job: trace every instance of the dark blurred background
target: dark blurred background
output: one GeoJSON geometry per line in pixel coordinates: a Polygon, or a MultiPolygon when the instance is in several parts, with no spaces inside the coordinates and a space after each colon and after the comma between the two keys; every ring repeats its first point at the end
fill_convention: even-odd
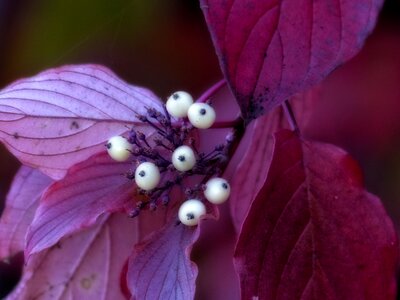
{"type": "MultiPolygon", "coordinates": [[[[32,75],[44,69],[65,64],[96,63],[106,65],[127,81],[150,88],[163,98],[177,89],[190,90],[195,96],[222,77],[214,51],[197,0],[83,0],[75,1],[53,0],[0,0],[0,88],[19,78],[32,75]]],[[[321,86],[321,99],[316,105],[313,117],[308,127],[302,129],[308,136],[339,145],[351,153],[360,163],[365,171],[366,185],[370,191],[380,196],[395,224],[400,230],[400,0],[390,0],[386,3],[375,31],[360,54],[349,63],[335,71],[321,86]]],[[[229,292],[229,286],[217,290],[215,281],[225,273],[220,270],[213,275],[200,273],[198,299],[229,299],[237,290],[229,292]]],[[[1,147],[0,152],[0,212],[11,180],[19,163],[1,147]]],[[[18,271],[8,264],[0,262],[0,300],[18,277],[18,271]]],[[[197,262],[205,268],[213,266],[208,255],[197,249],[195,253],[197,262]]],[[[224,239],[229,246],[233,241],[221,234],[212,238],[220,244],[214,252],[216,258],[222,250],[224,239]]]]}

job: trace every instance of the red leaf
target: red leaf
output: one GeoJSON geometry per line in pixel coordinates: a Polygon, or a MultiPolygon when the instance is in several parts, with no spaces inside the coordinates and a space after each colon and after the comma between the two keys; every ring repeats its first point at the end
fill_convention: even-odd
{"type": "MultiPolygon", "coordinates": [[[[11,152],[26,165],[39,168],[54,179],[59,179],[63,177],[69,167],[88,158],[92,155],[104,149],[104,144],[110,137],[121,134],[127,131],[126,125],[135,124],[137,130],[142,123],[136,118],[136,114],[142,114],[146,112],[145,107],[153,107],[161,111],[161,103],[157,97],[148,90],[128,85],[109,70],[101,66],[89,65],[81,66],[66,66],[56,69],[49,70],[30,78],[17,81],[0,92],[0,138],[11,152]]],[[[142,131],[146,133],[148,129],[144,127],[142,131]]]]}
{"type": "Polygon", "coordinates": [[[39,199],[45,189],[51,184],[52,180],[37,170],[32,169],[28,167],[22,166],[16,175],[6,199],[6,206],[0,220],[0,259],[10,257],[23,250],[25,245],[25,237],[28,227],[32,220],[39,201],[39,199]]]}
{"type": "MultiPolygon", "coordinates": [[[[246,144],[246,152],[241,154],[241,158],[231,182],[232,191],[231,196],[229,201],[233,223],[238,232],[250,206],[265,182],[272,157],[273,147],[273,135],[278,129],[287,128],[287,123],[282,108],[277,108],[272,112],[253,121],[246,131],[246,135],[252,136],[241,142],[246,144]]],[[[301,129],[308,121],[312,108],[319,95],[319,89],[314,89],[304,93],[298,94],[291,99],[292,108],[301,129]]]]}
{"type": "Polygon", "coordinates": [[[137,219],[133,220],[121,215],[114,215],[113,217],[105,218],[97,225],[87,230],[63,239],[55,246],[38,254],[34,254],[25,268],[23,277],[15,290],[7,299],[33,299],[50,300],[67,299],[104,300],[111,299],[115,300],[126,299],[120,287],[120,274],[134,243],[138,241],[138,234],[137,219]]]}
{"type": "Polygon", "coordinates": [[[195,282],[197,275],[197,268],[194,263],[190,261],[190,252],[193,244],[197,239],[199,235],[199,229],[186,226],[177,223],[175,218],[171,218],[170,222],[161,230],[152,235],[147,240],[136,246],[129,263],[128,274],[128,282],[131,292],[135,299],[145,300],[146,299],[156,300],[173,299],[180,299],[184,300],[193,299],[195,291],[195,282]]]}
{"type": "Polygon", "coordinates": [[[275,145],[273,158],[267,180],[252,205],[242,228],[235,253],[235,265],[240,276],[243,299],[302,299],[393,299],[395,295],[395,270],[397,265],[398,247],[397,239],[392,223],[386,214],[378,198],[363,189],[361,172],[357,164],[347,153],[331,145],[303,141],[290,131],[285,130],[275,134],[275,145]]]}
{"type": "Polygon", "coordinates": [[[124,163],[116,162],[110,159],[107,153],[102,153],[91,158],[87,161],[72,167],[64,179],[53,184],[49,188],[43,196],[41,200],[33,221],[29,229],[27,236],[26,254],[30,254],[38,252],[54,245],[63,237],[90,226],[94,224],[99,216],[107,212],[123,211],[130,206],[134,205],[134,195],[136,187],[132,182],[125,178],[123,174],[127,172],[130,168],[130,163],[124,163]]]}
{"type": "Polygon", "coordinates": [[[335,0],[317,1],[303,0],[299,1],[267,0],[200,0],[202,7],[220,62],[221,67],[238,100],[245,118],[252,118],[262,113],[264,109],[268,111],[297,92],[303,91],[320,81],[337,67],[355,55],[362,46],[365,39],[374,27],[383,0],[335,0]]]}

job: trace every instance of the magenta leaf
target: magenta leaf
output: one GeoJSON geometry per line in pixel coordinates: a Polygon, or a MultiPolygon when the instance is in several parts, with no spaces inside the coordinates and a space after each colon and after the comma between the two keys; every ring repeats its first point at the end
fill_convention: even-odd
{"type": "Polygon", "coordinates": [[[25,237],[28,227],[32,220],[41,195],[46,188],[51,184],[52,180],[37,170],[32,169],[28,167],[22,166],[16,175],[6,199],[6,205],[0,220],[0,259],[10,257],[21,251],[23,251],[25,246],[25,237]]]}
{"type": "MultiPolygon", "coordinates": [[[[273,149],[273,135],[278,129],[287,128],[287,124],[285,116],[281,108],[276,108],[272,112],[253,121],[249,126],[246,134],[250,134],[249,140],[244,140],[246,147],[246,152],[242,156],[231,182],[232,192],[229,202],[233,224],[238,232],[252,202],[265,182],[272,157],[273,149]]],[[[314,89],[307,92],[295,95],[291,100],[291,105],[299,125],[301,128],[308,122],[312,108],[315,102],[319,97],[319,89],[314,89]]]]}
{"type": "Polygon", "coordinates": [[[101,215],[107,212],[125,211],[135,204],[134,196],[136,192],[136,186],[130,181],[123,176],[131,167],[129,162],[123,163],[113,161],[106,153],[102,153],[95,156],[84,162],[72,167],[65,177],[60,181],[56,182],[50,186],[43,196],[41,200],[33,221],[28,231],[27,238],[26,253],[27,255],[41,251],[56,244],[60,239],[84,228],[93,225],[101,215]]]}
{"type": "Polygon", "coordinates": [[[336,68],[355,55],[361,48],[365,39],[374,27],[383,0],[362,0],[356,1],[346,0],[308,1],[261,0],[200,0],[201,4],[219,59],[221,67],[240,105],[245,118],[253,118],[261,114],[264,110],[268,111],[297,92],[303,91],[320,81],[336,68]]]}
{"type": "Polygon", "coordinates": [[[141,243],[136,246],[129,263],[128,274],[128,285],[134,298],[142,300],[148,299],[155,300],[171,299],[184,300],[193,299],[195,291],[195,282],[197,275],[197,268],[194,263],[190,261],[190,252],[193,244],[197,239],[199,235],[199,231],[198,227],[193,228],[181,224],[177,224],[176,219],[172,218],[168,224],[161,230],[157,232],[141,243]]]}
{"type": "Polygon", "coordinates": [[[378,198],[364,190],[361,172],[356,162],[344,151],[332,145],[316,143],[302,140],[290,131],[284,130],[275,135],[274,153],[268,177],[250,209],[242,228],[235,252],[235,266],[240,276],[243,299],[393,299],[395,295],[395,271],[397,266],[398,242],[393,226],[378,198]]]}
{"type": "Polygon", "coordinates": [[[116,213],[113,217],[104,217],[97,225],[89,229],[65,238],[51,248],[32,256],[25,268],[23,276],[19,284],[11,295],[6,299],[33,299],[50,300],[73,299],[102,300],[110,299],[117,300],[126,299],[120,286],[120,276],[134,243],[138,241],[138,228],[136,224],[137,220],[132,220],[116,213]]]}
{"type": "MultiPolygon", "coordinates": [[[[161,110],[161,103],[157,97],[148,90],[128,85],[109,70],[103,67],[94,65],[83,65],[81,66],[67,66],[46,71],[33,77],[17,81],[0,92],[0,138],[11,152],[26,165],[39,168],[54,179],[59,179],[63,177],[69,167],[88,158],[92,155],[104,149],[104,143],[112,136],[122,134],[127,131],[126,125],[134,125],[138,130],[142,124],[135,115],[146,113],[146,107],[152,107],[161,110]]],[[[146,133],[147,127],[143,127],[142,131],[146,133]]]]}

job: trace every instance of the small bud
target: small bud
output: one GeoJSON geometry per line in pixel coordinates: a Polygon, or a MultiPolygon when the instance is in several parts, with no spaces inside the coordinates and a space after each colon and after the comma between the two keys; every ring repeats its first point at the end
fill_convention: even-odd
{"type": "Polygon", "coordinates": [[[128,216],[131,218],[137,217],[140,213],[140,209],[136,208],[137,209],[132,209],[134,210],[130,211],[128,216]]]}
{"type": "Polygon", "coordinates": [[[147,111],[149,116],[152,118],[156,119],[161,115],[158,111],[153,108],[149,108],[147,111]]]}
{"type": "Polygon", "coordinates": [[[155,202],[150,202],[149,207],[149,208],[151,211],[155,211],[157,208],[157,206],[155,202]]]}
{"type": "Polygon", "coordinates": [[[130,171],[128,171],[125,176],[126,176],[127,179],[132,180],[136,177],[135,176],[134,172],[130,171]]]}
{"type": "Polygon", "coordinates": [[[232,133],[231,133],[227,135],[225,139],[226,139],[226,142],[231,143],[234,141],[235,135],[232,133]]]}
{"type": "Polygon", "coordinates": [[[143,152],[141,148],[135,147],[134,147],[131,152],[132,152],[132,154],[136,156],[141,155],[142,155],[143,152]]]}
{"type": "Polygon", "coordinates": [[[168,204],[170,201],[169,195],[167,194],[163,195],[161,198],[161,202],[164,206],[168,205],[168,204]]]}
{"type": "Polygon", "coordinates": [[[138,131],[137,134],[137,138],[140,140],[144,141],[146,138],[146,137],[144,133],[138,131]]]}
{"type": "Polygon", "coordinates": [[[215,151],[220,151],[224,149],[225,145],[224,144],[220,144],[216,146],[215,147],[215,151]]]}
{"type": "Polygon", "coordinates": [[[137,118],[142,122],[146,122],[147,121],[147,117],[142,115],[137,115],[137,118]]]}
{"type": "Polygon", "coordinates": [[[159,146],[163,145],[163,141],[159,138],[154,138],[153,140],[156,145],[159,146]]]}
{"type": "Polygon", "coordinates": [[[143,201],[139,201],[136,203],[137,209],[143,209],[145,207],[145,203],[143,201]]]}
{"type": "Polygon", "coordinates": [[[136,144],[137,140],[136,132],[133,130],[131,130],[128,135],[128,139],[129,143],[134,144],[136,144]]]}
{"type": "Polygon", "coordinates": [[[189,197],[193,194],[193,189],[189,188],[186,188],[184,192],[186,196],[190,196],[189,197]]]}

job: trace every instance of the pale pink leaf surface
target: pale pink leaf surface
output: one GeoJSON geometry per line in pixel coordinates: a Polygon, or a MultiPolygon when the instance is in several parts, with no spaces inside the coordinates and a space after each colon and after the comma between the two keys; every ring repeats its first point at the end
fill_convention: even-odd
{"type": "Polygon", "coordinates": [[[0,259],[10,257],[21,251],[23,251],[25,246],[25,238],[28,227],[32,220],[40,198],[44,190],[52,183],[51,179],[37,170],[24,166],[22,166],[15,176],[9,192],[7,196],[5,208],[0,219],[0,259]]]}
{"type": "MultiPolygon", "coordinates": [[[[251,135],[243,141],[246,145],[246,152],[240,153],[241,157],[231,182],[232,192],[229,201],[231,211],[232,221],[238,233],[241,225],[252,202],[265,182],[272,157],[273,147],[273,134],[279,129],[286,128],[288,125],[284,114],[282,108],[277,108],[270,113],[255,120],[250,124],[246,131],[246,135],[251,135]]],[[[296,94],[290,101],[293,112],[297,120],[300,130],[309,120],[313,107],[319,96],[319,89],[316,88],[304,93],[296,94]]]]}
{"type": "Polygon", "coordinates": [[[41,251],[55,244],[63,237],[90,226],[94,224],[100,215],[109,212],[124,211],[134,207],[135,201],[136,185],[124,177],[124,174],[133,167],[130,162],[122,163],[113,161],[105,152],[92,157],[88,160],[71,168],[65,178],[51,185],[44,194],[36,211],[34,219],[28,231],[27,238],[26,253],[27,255],[41,251]]]}
{"type": "Polygon", "coordinates": [[[273,158],[267,179],[254,201],[244,222],[235,251],[235,265],[241,280],[242,299],[311,299],[394,299],[396,287],[395,271],[397,267],[398,251],[397,237],[391,222],[378,198],[364,190],[362,179],[362,175],[358,165],[346,152],[332,145],[303,141],[287,129],[276,134],[273,158]]]}
{"type": "Polygon", "coordinates": [[[128,85],[105,67],[94,65],[79,65],[77,66],[66,66],[45,71],[33,77],[20,80],[0,91],[0,138],[10,151],[24,164],[40,169],[54,179],[59,179],[63,177],[69,167],[88,158],[92,155],[102,150],[105,143],[111,136],[123,134],[127,131],[127,125],[132,125],[146,133],[149,127],[138,128],[143,124],[137,119],[136,114],[144,114],[147,106],[162,110],[161,101],[149,90],[128,85]]]}
{"type": "Polygon", "coordinates": [[[195,282],[197,275],[197,267],[190,259],[190,252],[193,244],[197,239],[199,235],[199,227],[190,227],[177,223],[176,217],[170,219],[164,228],[150,236],[150,237],[136,246],[129,262],[128,275],[128,284],[134,299],[141,300],[162,300],[167,299],[186,300],[193,299],[195,291],[195,282]]]}
{"type": "Polygon", "coordinates": [[[355,55],[361,48],[366,38],[373,28],[383,0],[328,0],[324,1],[300,0],[200,0],[201,4],[219,59],[221,67],[240,105],[245,118],[252,118],[260,114],[265,110],[268,111],[297,92],[303,91],[320,81],[336,68],[355,55]]]}
{"type": "Polygon", "coordinates": [[[96,225],[91,228],[62,239],[58,244],[48,249],[33,255],[25,268],[22,279],[12,294],[8,296],[8,300],[32,299],[51,300],[71,300],[75,299],[100,300],[106,300],[111,299],[115,300],[126,299],[121,289],[120,278],[123,267],[132,249],[133,244],[138,241],[138,219],[129,219],[125,215],[115,214],[111,217],[105,216],[96,225]]]}

